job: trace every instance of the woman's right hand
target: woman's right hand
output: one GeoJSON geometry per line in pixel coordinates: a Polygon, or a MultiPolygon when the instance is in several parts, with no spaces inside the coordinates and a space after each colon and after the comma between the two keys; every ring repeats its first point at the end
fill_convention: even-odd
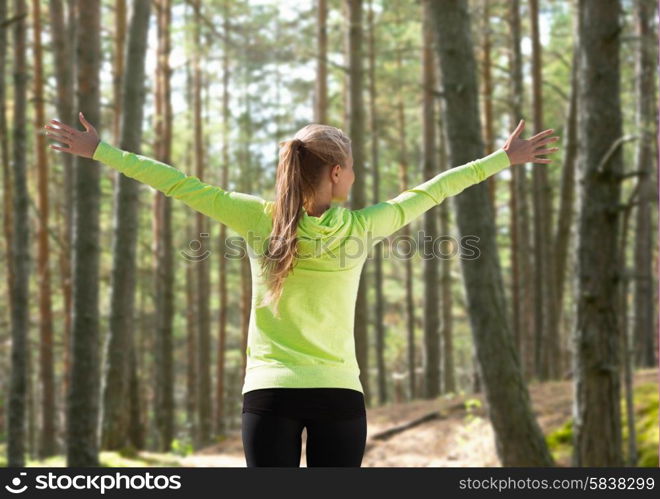
{"type": "Polygon", "coordinates": [[[560,139],[557,136],[549,137],[555,131],[551,128],[541,132],[526,140],[518,138],[524,127],[524,120],[521,120],[517,127],[507,140],[505,145],[501,148],[505,150],[509,157],[511,165],[530,163],[549,163],[553,160],[545,158],[538,158],[535,156],[548,154],[556,152],[560,148],[538,149],[540,147],[560,139]]]}
{"type": "Polygon", "coordinates": [[[51,148],[88,158],[92,158],[100,139],[96,129],[84,117],[83,113],[79,111],[79,118],[86,130],[83,132],[62,123],[54,119],[49,122],[56,126],[46,125],[43,127],[52,132],[45,134],[52,138],[69,146],[68,148],[50,144],[51,148]]]}

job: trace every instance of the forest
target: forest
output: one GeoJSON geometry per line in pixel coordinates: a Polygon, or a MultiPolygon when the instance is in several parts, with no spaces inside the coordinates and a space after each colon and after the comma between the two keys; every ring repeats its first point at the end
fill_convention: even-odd
{"type": "Polygon", "coordinates": [[[363,467],[471,466],[657,467],[659,446],[658,379],[658,117],[658,4],[651,0],[0,0],[0,141],[2,234],[0,238],[0,466],[131,466],[242,467],[241,400],[253,288],[246,242],[230,229],[168,195],[95,160],[58,151],[43,127],[52,119],[84,131],[81,112],[109,145],[154,159],[228,191],[275,199],[279,144],[310,122],[340,127],[351,139],[355,180],[346,207],[355,210],[391,198],[442,172],[493,153],[524,118],[523,139],[549,128],[560,138],[551,162],[514,165],[434,207],[374,247],[362,271],[355,315],[355,347],[370,425],[363,467]]]}

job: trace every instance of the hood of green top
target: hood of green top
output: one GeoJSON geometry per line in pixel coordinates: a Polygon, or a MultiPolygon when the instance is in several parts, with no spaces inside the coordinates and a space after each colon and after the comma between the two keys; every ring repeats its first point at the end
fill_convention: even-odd
{"type": "MultiPolygon", "coordinates": [[[[297,234],[302,248],[307,249],[306,246],[315,244],[311,240],[323,239],[325,247],[332,248],[341,244],[343,238],[351,234],[351,214],[349,210],[337,203],[333,203],[321,216],[317,217],[308,214],[304,208],[298,224],[298,230],[297,234]]],[[[274,201],[268,201],[267,205],[266,212],[271,218],[271,231],[272,229],[272,219],[274,207],[274,201]]]]}

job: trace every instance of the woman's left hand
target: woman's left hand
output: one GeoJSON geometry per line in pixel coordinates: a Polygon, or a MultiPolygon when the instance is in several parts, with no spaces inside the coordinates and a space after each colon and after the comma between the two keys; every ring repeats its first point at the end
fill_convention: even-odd
{"type": "Polygon", "coordinates": [[[521,120],[514,132],[510,135],[502,149],[504,149],[509,157],[511,165],[530,163],[542,163],[547,164],[551,162],[551,159],[543,158],[538,158],[535,156],[550,154],[559,150],[559,148],[541,148],[544,146],[560,139],[556,136],[552,137],[549,136],[555,131],[551,128],[538,133],[527,140],[519,138],[524,126],[524,120],[521,120]]]}
{"type": "Polygon", "coordinates": [[[69,147],[58,146],[50,144],[51,148],[88,158],[92,158],[100,139],[96,129],[84,117],[83,113],[79,112],[79,118],[86,130],[83,132],[69,126],[54,119],[49,122],[56,126],[46,125],[43,127],[52,132],[46,134],[47,136],[68,145],[69,147]]]}

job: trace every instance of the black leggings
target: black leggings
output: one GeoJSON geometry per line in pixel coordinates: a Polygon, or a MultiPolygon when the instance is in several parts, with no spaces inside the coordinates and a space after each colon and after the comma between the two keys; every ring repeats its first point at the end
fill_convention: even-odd
{"type": "Polygon", "coordinates": [[[242,437],[247,467],[300,467],[303,428],[307,428],[306,457],[308,467],[360,467],[365,448],[367,429],[366,412],[362,393],[355,390],[335,388],[271,388],[250,391],[244,394],[242,420],[242,437]]]}

